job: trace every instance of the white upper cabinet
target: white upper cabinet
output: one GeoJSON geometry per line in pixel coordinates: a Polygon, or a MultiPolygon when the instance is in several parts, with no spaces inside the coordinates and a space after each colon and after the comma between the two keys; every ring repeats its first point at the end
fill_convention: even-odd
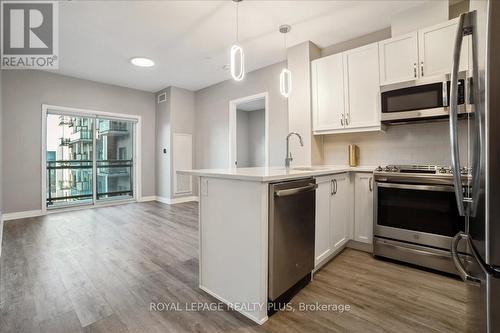
{"type": "Polygon", "coordinates": [[[323,134],[381,130],[380,115],[380,91],[378,45],[376,42],[362,47],[312,61],[312,90],[313,112],[313,134],[323,134]]]}
{"type": "MultiPolygon", "coordinates": [[[[405,35],[398,36],[379,42],[380,60],[380,77],[381,85],[385,85],[439,75],[450,74],[452,69],[452,61],[453,49],[458,22],[458,18],[449,21],[413,32],[405,35]]],[[[459,67],[459,71],[464,71],[469,69],[469,43],[470,35],[463,39],[461,58],[459,67]]]]}
{"type": "Polygon", "coordinates": [[[412,80],[418,78],[418,35],[416,31],[408,34],[385,40],[379,43],[380,65],[380,84],[383,85],[412,80]]]}
{"type": "Polygon", "coordinates": [[[347,128],[355,128],[380,127],[380,89],[378,43],[374,43],[365,46],[344,52],[345,101],[346,100],[345,122],[347,128]]]}
{"type": "MultiPolygon", "coordinates": [[[[437,75],[447,74],[451,73],[452,67],[452,63],[453,49],[458,22],[458,18],[427,28],[418,30],[419,46],[419,63],[420,77],[425,77],[437,75]]],[[[467,70],[469,66],[468,60],[468,38],[464,38],[461,51],[461,59],[459,67],[459,71],[467,70]]]]}
{"type": "Polygon", "coordinates": [[[312,63],[312,80],[313,92],[316,92],[312,95],[313,101],[313,112],[314,116],[313,123],[313,129],[317,130],[340,129],[344,127],[344,93],[343,62],[342,54],[336,54],[331,56],[319,59],[312,63]]]}

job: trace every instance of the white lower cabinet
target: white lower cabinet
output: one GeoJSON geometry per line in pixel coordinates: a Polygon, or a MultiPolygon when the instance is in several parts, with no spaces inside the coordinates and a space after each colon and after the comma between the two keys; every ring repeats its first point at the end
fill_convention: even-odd
{"type": "Polygon", "coordinates": [[[316,192],[316,218],[315,241],[315,267],[320,266],[350,240],[371,244],[373,231],[373,173],[357,172],[355,173],[345,173],[315,178],[318,185],[316,192]]]}
{"type": "Polygon", "coordinates": [[[353,213],[352,199],[353,199],[351,182],[350,179],[350,174],[344,173],[333,177],[333,185],[332,183],[333,193],[330,204],[331,230],[331,236],[333,252],[342,246],[352,237],[353,213]]]}
{"type": "Polygon", "coordinates": [[[332,182],[331,184],[332,177],[328,176],[316,178],[316,180],[318,187],[316,191],[315,230],[315,267],[323,260],[329,256],[332,252],[330,213],[330,205],[332,189],[332,182]]]}
{"type": "Polygon", "coordinates": [[[353,195],[349,172],[336,175],[326,176],[317,178],[318,189],[316,191],[316,230],[315,253],[315,266],[317,266],[345,244],[351,238],[352,222],[353,224],[352,203],[353,195]]]}
{"type": "Polygon", "coordinates": [[[372,243],[373,229],[373,173],[355,173],[354,200],[355,204],[354,215],[354,240],[370,244],[372,243]]]}

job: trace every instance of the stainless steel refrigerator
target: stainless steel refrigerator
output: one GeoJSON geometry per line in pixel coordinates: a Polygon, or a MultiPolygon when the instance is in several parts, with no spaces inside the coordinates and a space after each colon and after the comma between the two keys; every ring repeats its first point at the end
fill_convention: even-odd
{"type": "Polygon", "coordinates": [[[455,236],[451,249],[456,267],[467,286],[467,332],[500,332],[500,0],[470,0],[470,13],[461,15],[457,32],[454,51],[454,62],[451,81],[450,134],[452,163],[454,174],[455,191],[458,209],[461,215],[466,217],[467,224],[466,229],[455,236]],[[468,119],[469,125],[464,133],[457,133],[457,79],[461,45],[466,37],[472,44],[472,68],[469,81],[472,93],[470,97],[473,107],[468,119]],[[460,242],[467,242],[471,254],[468,260],[460,260],[457,254],[457,247],[460,242]],[[471,182],[463,184],[460,175],[461,162],[472,168],[471,182]],[[459,151],[459,140],[465,137],[466,141],[467,151],[459,151]]]}

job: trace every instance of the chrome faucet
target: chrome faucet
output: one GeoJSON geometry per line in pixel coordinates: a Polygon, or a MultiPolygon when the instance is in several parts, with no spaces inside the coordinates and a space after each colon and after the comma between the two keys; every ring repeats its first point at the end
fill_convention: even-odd
{"type": "Polygon", "coordinates": [[[302,138],[300,134],[296,132],[291,132],[287,135],[286,140],[286,150],[285,167],[288,168],[290,167],[290,164],[293,159],[292,155],[289,148],[289,140],[292,135],[296,135],[299,139],[300,145],[304,147],[302,138]]]}

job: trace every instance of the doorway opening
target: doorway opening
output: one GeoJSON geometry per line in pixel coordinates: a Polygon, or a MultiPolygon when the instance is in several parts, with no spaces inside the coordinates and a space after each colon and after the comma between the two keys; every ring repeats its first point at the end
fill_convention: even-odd
{"type": "Polygon", "coordinates": [[[135,199],[136,181],[136,133],[137,119],[127,118],[119,118],[93,113],[89,111],[81,112],[56,107],[43,109],[44,131],[42,155],[43,164],[43,209],[63,208],[84,205],[95,205],[105,202],[121,200],[129,201],[135,199]]]}
{"type": "Polygon", "coordinates": [[[268,123],[268,93],[263,93],[231,101],[229,108],[230,113],[229,117],[230,121],[229,130],[230,149],[229,156],[229,166],[238,168],[253,167],[269,167],[269,146],[268,123]]]}

